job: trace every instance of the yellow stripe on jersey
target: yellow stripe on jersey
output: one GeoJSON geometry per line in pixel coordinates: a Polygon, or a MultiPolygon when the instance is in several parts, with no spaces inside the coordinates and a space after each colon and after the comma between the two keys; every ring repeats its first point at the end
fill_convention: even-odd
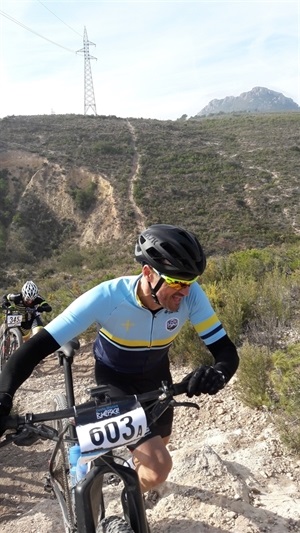
{"type": "Polygon", "coordinates": [[[216,325],[217,324],[219,323],[219,320],[215,313],[213,315],[206,320],[199,323],[194,326],[198,334],[199,332],[200,334],[216,325]]]}
{"type": "Polygon", "coordinates": [[[164,339],[159,339],[153,340],[150,343],[149,340],[136,340],[120,338],[115,336],[102,327],[99,331],[105,337],[121,347],[136,347],[140,348],[151,347],[161,347],[168,346],[176,338],[177,334],[168,337],[164,339]]]}

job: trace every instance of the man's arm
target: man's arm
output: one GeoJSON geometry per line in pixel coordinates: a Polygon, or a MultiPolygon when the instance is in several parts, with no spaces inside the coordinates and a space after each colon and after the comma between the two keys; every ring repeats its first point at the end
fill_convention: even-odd
{"type": "Polygon", "coordinates": [[[51,312],[52,310],[52,308],[42,297],[38,296],[35,301],[34,304],[36,307],[37,311],[42,312],[51,312]]]}
{"type": "Polygon", "coordinates": [[[228,382],[235,373],[239,365],[239,358],[236,347],[230,339],[227,334],[221,338],[207,347],[212,354],[215,360],[214,368],[221,371],[224,374],[226,383],[228,382]]]}
{"type": "MultiPolygon", "coordinates": [[[[12,354],[0,375],[0,403],[1,401],[1,393],[8,393],[12,398],[16,391],[21,385],[31,374],[37,364],[48,355],[59,349],[59,345],[49,333],[45,329],[41,330],[12,354]]],[[[0,415],[1,413],[1,405],[0,407],[0,415]]]]}
{"type": "Polygon", "coordinates": [[[185,377],[188,382],[187,396],[192,397],[193,395],[208,394],[213,395],[222,389],[235,373],[239,364],[239,358],[236,347],[226,334],[226,335],[217,341],[207,346],[214,358],[215,364],[211,366],[207,365],[201,365],[185,377]]]}
{"type": "Polygon", "coordinates": [[[47,313],[52,311],[52,307],[46,302],[41,303],[43,304],[38,305],[37,310],[37,311],[42,312],[47,312],[47,313]]]}
{"type": "Polygon", "coordinates": [[[11,302],[9,301],[8,297],[12,295],[6,294],[8,295],[3,295],[1,304],[2,308],[7,308],[11,306],[11,302]]]}

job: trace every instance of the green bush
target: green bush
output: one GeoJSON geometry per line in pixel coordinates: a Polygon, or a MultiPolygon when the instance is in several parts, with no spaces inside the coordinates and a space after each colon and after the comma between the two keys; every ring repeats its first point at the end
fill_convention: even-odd
{"type": "Polygon", "coordinates": [[[273,367],[270,376],[275,402],[275,408],[274,419],[279,429],[282,439],[287,445],[298,453],[300,452],[300,354],[300,343],[296,343],[283,350],[278,350],[272,354],[273,367]]]}
{"type": "Polygon", "coordinates": [[[80,267],[83,263],[83,258],[80,252],[81,251],[76,248],[71,248],[66,251],[60,256],[60,263],[63,269],[66,269],[76,267],[74,268],[80,267]]]}
{"type": "Polygon", "coordinates": [[[190,365],[193,367],[203,364],[212,364],[213,360],[212,356],[200,339],[191,324],[189,322],[184,325],[181,332],[175,340],[170,351],[170,359],[175,363],[181,365],[190,365]]]}
{"type": "Polygon", "coordinates": [[[74,201],[76,206],[82,211],[86,211],[92,207],[96,202],[97,197],[96,196],[97,185],[95,182],[91,182],[85,187],[87,188],[82,189],[75,187],[71,189],[70,194],[74,201]]]}
{"type": "Polygon", "coordinates": [[[271,404],[270,395],[269,374],[272,367],[272,359],[270,353],[266,347],[256,347],[249,344],[245,343],[239,351],[240,359],[240,363],[237,375],[238,376],[237,389],[238,394],[243,403],[253,408],[261,408],[263,405],[269,407],[271,404]]]}
{"type": "Polygon", "coordinates": [[[271,272],[265,274],[257,285],[257,294],[252,314],[249,318],[248,330],[247,335],[250,342],[261,345],[268,346],[270,350],[274,350],[277,346],[284,332],[289,325],[293,312],[293,298],[292,294],[293,280],[292,278],[280,273],[277,268],[271,272]]]}

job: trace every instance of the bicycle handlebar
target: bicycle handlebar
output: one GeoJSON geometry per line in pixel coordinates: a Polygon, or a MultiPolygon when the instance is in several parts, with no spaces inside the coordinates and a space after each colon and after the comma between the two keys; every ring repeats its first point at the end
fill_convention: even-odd
{"type": "MultiPolygon", "coordinates": [[[[18,430],[19,429],[27,424],[33,425],[38,423],[76,417],[78,408],[82,411],[86,407],[87,410],[96,405],[98,401],[94,402],[89,401],[82,404],[65,409],[34,414],[32,413],[28,413],[24,415],[9,415],[5,417],[2,417],[1,424],[3,431],[10,429],[18,430]]],[[[119,400],[131,399],[135,399],[142,404],[147,402],[156,400],[160,401],[167,400],[171,403],[174,397],[183,394],[187,391],[187,381],[183,381],[169,386],[163,381],[161,387],[155,390],[136,395],[128,395],[120,397],[105,395],[105,400],[103,403],[97,404],[103,406],[108,405],[119,400]]],[[[196,405],[191,403],[191,405],[196,405]]]]}

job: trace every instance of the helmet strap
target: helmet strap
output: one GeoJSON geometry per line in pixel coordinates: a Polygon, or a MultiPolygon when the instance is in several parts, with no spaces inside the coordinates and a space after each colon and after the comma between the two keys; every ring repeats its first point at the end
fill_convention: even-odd
{"type": "Polygon", "coordinates": [[[161,277],[157,283],[154,288],[151,285],[149,281],[148,282],[149,287],[151,292],[151,295],[154,301],[159,305],[161,305],[156,295],[156,294],[164,282],[164,279],[162,278],[161,277]]]}

